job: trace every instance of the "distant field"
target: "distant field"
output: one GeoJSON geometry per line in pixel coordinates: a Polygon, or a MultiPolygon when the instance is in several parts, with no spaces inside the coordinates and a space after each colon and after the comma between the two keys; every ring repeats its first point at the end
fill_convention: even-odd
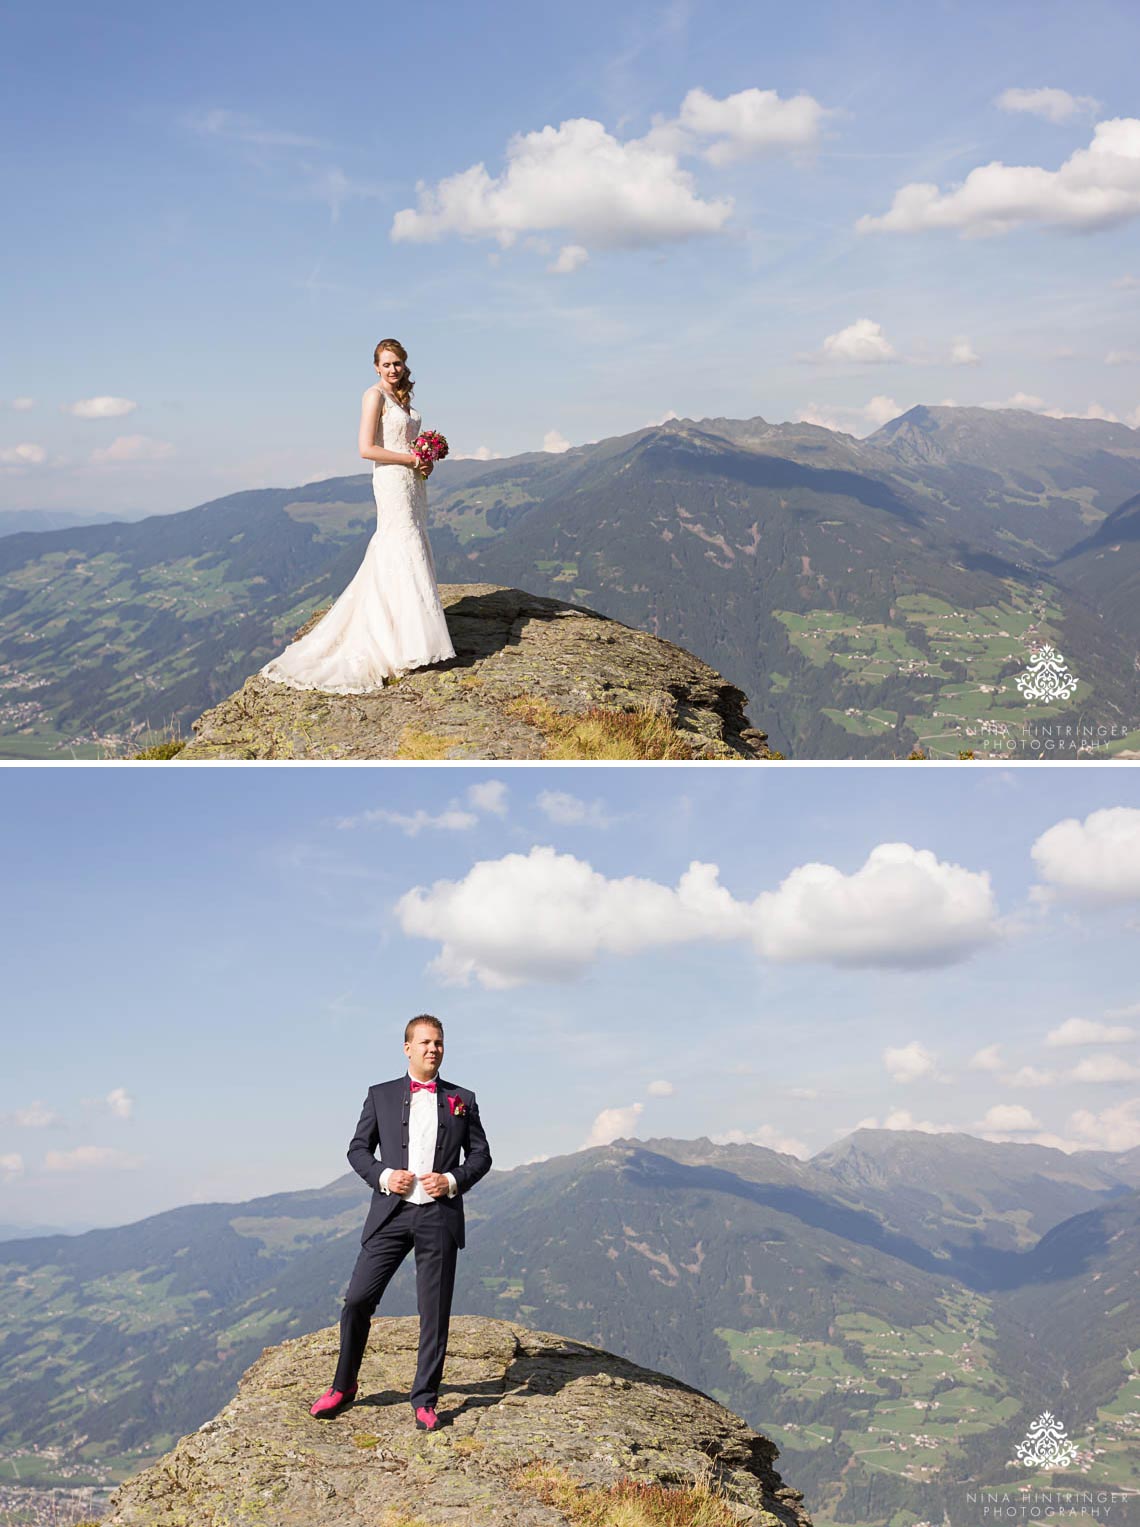
{"type": "Polygon", "coordinates": [[[1022,1407],[994,1366],[988,1299],[964,1292],[938,1300],[944,1316],[933,1322],[898,1331],[872,1315],[852,1313],[835,1318],[837,1341],[806,1341],[789,1332],[764,1328],[743,1332],[719,1330],[734,1363],[757,1384],[775,1380],[788,1399],[788,1410],[799,1418],[768,1427],[776,1441],[787,1448],[812,1451],[833,1446],[835,1429],[834,1396],[849,1396],[846,1423],[838,1430],[841,1442],[865,1467],[919,1482],[932,1479],[961,1456],[960,1439],[1008,1422],[1022,1407]],[[816,1420],[810,1412],[818,1406],[823,1413],[816,1420]]]}
{"type": "MultiPolygon", "coordinates": [[[[925,753],[955,758],[960,751],[1005,755],[1018,750],[1027,723],[1048,721],[1056,712],[1056,703],[1026,701],[1015,682],[1039,644],[1057,645],[1061,610],[1009,583],[1009,602],[963,612],[929,595],[904,595],[893,603],[891,624],[869,622],[847,612],[822,609],[798,613],[779,609],[773,612],[786,628],[791,645],[815,667],[835,666],[838,692],[852,691],[849,702],[821,710],[823,715],[850,734],[865,737],[879,736],[898,725],[900,707],[925,753]],[[857,691],[886,686],[892,703],[860,706],[857,691]]],[[[1086,706],[1096,689],[1079,675],[1081,704],[1086,706]]],[[[1109,752],[1140,745],[1140,732],[1132,742],[1118,740],[1109,752]]]]}

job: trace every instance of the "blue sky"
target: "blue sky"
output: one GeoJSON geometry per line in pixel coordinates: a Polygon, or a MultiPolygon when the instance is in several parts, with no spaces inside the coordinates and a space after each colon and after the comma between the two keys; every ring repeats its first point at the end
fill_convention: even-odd
{"type": "Polygon", "coordinates": [[[737,1138],[809,1155],[864,1121],[1117,1150],[1140,1143],[1140,1000],[1134,954],[1140,894],[1140,792],[1135,771],[1079,768],[954,769],[418,768],[208,770],[7,769],[1,812],[9,865],[0,893],[5,995],[3,1078],[0,1082],[0,1223],[116,1223],[181,1203],[313,1186],[338,1176],[366,1085],[401,1072],[403,1021],[426,1008],[447,1024],[446,1078],[474,1087],[501,1167],[620,1135],[737,1138]]]}
{"type": "Polygon", "coordinates": [[[1004,403],[1140,423],[1140,110],[1134,85],[1140,14],[1124,0],[1040,0],[788,5],[680,0],[618,8],[588,0],[569,7],[306,5],[165,7],[115,1],[94,11],[66,1],[19,8],[7,24],[0,82],[6,232],[0,266],[12,307],[0,379],[0,506],[168,512],[238,489],[295,483],[359,470],[355,432],[374,342],[391,333],[408,345],[425,423],[443,429],[457,454],[513,454],[621,434],[667,416],[808,417],[861,435],[917,402],[1004,403]]]}

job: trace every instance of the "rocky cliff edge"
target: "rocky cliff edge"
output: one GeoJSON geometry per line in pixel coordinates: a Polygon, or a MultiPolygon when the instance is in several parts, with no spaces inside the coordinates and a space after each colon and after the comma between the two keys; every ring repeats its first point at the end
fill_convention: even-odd
{"type": "Polygon", "coordinates": [[[284,1527],[565,1527],[574,1524],[688,1522],[697,1527],[811,1527],[799,1492],[785,1485],[775,1470],[776,1446],[705,1395],[587,1344],[497,1320],[465,1317],[454,1319],[439,1405],[442,1427],[430,1434],[415,1430],[407,1397],[415,1366],[418,1321],[413,1317],[374,1320],[356,1405],[330,1422],[312,1419],[307,1406],[328,1384],[339,1348],[336,1326],[268,1349],[242,1378],[235,1399],[217,1416],[116,1492],[102,1527],[235,1527],[239,1522],[284,1527]]]}
{"type": "Polygon", "coordinates": [[[680,647],[581,607],[514,589],[487,585],[443,585],[440,591],[457,657],[450,662],[411,672],[373,695],[343,696],[295,690],[258,676],[194,723],[194,738],[177,755],[180,761],[223,759],[533,759],[618,758],[760,759],[770,757],[765,734],[752,727],[745,713],[746,696],[712,668],[680,647]]]}

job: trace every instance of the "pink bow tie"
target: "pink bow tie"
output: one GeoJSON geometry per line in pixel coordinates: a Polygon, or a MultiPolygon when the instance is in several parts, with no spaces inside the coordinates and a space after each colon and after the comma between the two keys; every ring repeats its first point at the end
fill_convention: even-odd
{"type": "Polygon", "coordinates": [[[432,1093],[436,1092],[436,1082],[424,1083],[420,1083],[412,1080],[410,1084],[410,1089],[412,1093],[418,1090],[424,1090],[432,1093]]]}

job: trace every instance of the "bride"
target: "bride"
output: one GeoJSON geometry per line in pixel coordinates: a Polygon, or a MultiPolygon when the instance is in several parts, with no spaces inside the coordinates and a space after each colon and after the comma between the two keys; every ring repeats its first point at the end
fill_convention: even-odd
{"type": "Polygon", "coordinates": [[[414,382],[408,370],[406,349],[391,337],[375,346],[374,364],[379,380],[363,394],[359,439],[360,456],[373,463],[372,483],[378,523],[361,565],[348,587],[313,629],[262,668],[262,675],[293,688],[359,694],[380,689],[387,678],[455,656],[439,596],[426,525],[427,503],[426,481],[433,463],[422,463],[410,448],[420,429],[421,415],[410,406],[414,382]]]}

